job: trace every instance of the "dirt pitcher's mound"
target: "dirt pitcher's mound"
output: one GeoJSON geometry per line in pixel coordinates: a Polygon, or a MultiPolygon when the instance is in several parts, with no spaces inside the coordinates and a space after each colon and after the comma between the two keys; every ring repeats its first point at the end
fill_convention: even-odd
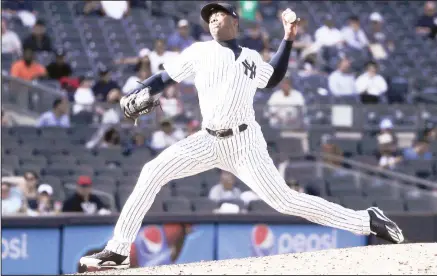
{"type": "MultiPolygon", "coordinates": [[[[248,274],[255,275],[272,275],[285,274],[289,275],[302,274],[347,274],[351,275],[364,274],[396,274],[437,275],[437,243],[384,245],[348,248],[291,254],[287,254],[255,258],[233,259],[218,261],[213,261],[176,265],[171,265],[123,270],[115,270],[99,272],[99,275],[204,275],[244,275],[248,274]]],[[[90,275],[95,273],[86,273],[90,275]]]]}

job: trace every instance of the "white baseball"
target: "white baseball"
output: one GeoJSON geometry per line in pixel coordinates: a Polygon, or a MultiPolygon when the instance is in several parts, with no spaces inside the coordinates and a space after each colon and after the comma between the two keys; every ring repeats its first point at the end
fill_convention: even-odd
{"type": "Polygon", "coordinates": [[[284,18],[288,23],[294,23],[292,22],[296,21],[297,17],[296,13],[293,11],[289,9],[288,9],[285,11],[284,18]]]}

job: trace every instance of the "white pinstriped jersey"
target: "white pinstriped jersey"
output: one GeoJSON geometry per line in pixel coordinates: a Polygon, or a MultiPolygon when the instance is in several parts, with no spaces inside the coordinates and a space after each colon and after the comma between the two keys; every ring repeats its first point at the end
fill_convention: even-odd
{"type": "Polygon", "coordinates": [[[231,49],[221,46],[216,40],[202,42],[196,42],[186,49],[173,61],[164,64],[165,69],[171,78],[177,82],[180,82],[194,74],[194,83],[198,92],[200,110],[203,118],[202,126],[212,129],[225,129],[234,127],[244,123],[255,121],[255,113],[253,107],[253,100],[255,93],[258,88],[265,88],[273,72],[272,66],[268,63],[263,61],[259,53],[253,50],[243,47],[239,56],[236,60],[234,53],[231,49]]]}

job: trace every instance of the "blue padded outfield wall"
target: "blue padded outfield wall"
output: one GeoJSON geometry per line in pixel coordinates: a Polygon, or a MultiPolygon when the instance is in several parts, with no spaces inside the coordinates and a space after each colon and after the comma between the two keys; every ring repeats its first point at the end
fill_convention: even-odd
{"type": "MultiPolygon", "coordinates": [[[[141,228],[131,248],[131,261],[134,266],[139,267],[157,265],[237,258],[310,251],[332,248],[340,248],[367,245],[367,237],[355,235],[344,231],[316,225],[219,224],[176,224],[145,225],[141,228]]],[[[81,257],[101,250],[112,236],[113,226],[107,225],[90,225],[88,226],[66,226],[59,228],[36,229],[26,228],[13,228],[3,229],[2,246],[2,269],[3,275],[23,275],[72,273],[81,272],[78,264],[81,257]]]]}

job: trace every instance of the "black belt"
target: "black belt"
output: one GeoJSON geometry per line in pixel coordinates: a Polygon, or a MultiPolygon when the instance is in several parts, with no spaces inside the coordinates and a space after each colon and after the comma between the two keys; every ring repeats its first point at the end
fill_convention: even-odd
{"type": "MultiPolygon", "coordinates": [[[[233,130],[231,129],[213,130],[206,128],[207,132],[211,135],[220,138],[225,138],[234,135],[233,130]]],[[[239,125],[238,128],[239,132],[242,132],[246,130],[248,126],[245,124],[241,124],[243,125],[239,125]]]]}

